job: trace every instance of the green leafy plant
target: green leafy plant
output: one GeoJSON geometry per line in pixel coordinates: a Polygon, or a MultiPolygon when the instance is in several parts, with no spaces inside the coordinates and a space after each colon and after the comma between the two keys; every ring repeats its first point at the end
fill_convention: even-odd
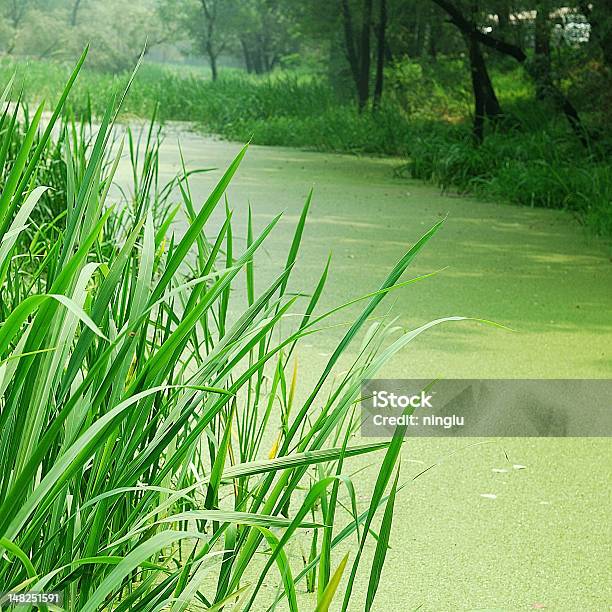
{"type": "Polygon", "coordinates": [[[327,279],[329,261],[324,265],[319,282],[309,294],[287,292],[311,201],[307,199],[285,262],[279,262],[278,278],[265,287],[256,286],[253,260],[278,221],[278,216],[258,235],[249,219],[245,249],[238,252],[228,203],[221,227],[211,234],[211,218],[247,151],[242,149],[199,210],[193,202],[186,168],[168,186],[157,185],[157,134],[154,122],[142,141],[127,135],[133,173],[132,198],[110,205],[110,186],[124,150],[114,137],[114,122],[122,97],[108,106],[92,139],[69,121],[60,129],[61,159],[65,165],[64,220],[58,225],[55,212],[38,222],[40,230],[28,235],[28,224],[46,188],[38,185],[36,171],[55,148],[48,143],[86,54],[82,55],[43,133],[37,136],[44,107],[38,106],[15,156],[4,164],[0,208],[0,286],[3,308],[0,336],[0,578],[2,590],[63,591],[69,610],[265,609],[284,598],[290,610],[298,610],[298,586],[316,571],[317,608],[324,611],[347,573],[342,609],[347,609],[366,545],[372,541],[379,509],[383,515],[369,580],[366,609],[371,609],[384,563],[398,481],[396,469],[404,431],[398,430],[392,440],[365,444],[353,441],[359,419],[354,415],[362,378],[371,377],[390,357],[439,320],[398,336],[390,326],[378,323],[369,330],[349,371],[332,377],[336,365],[387,293],[413,281],[400,281],[403,273],[440,225],[435,226],[399,260],[377,291],[349,303],[363,303],[363,311],[343,336],[306,399],[298,401],[299,372],[290,365],[300,339],[323,331],[327,318],[342,307],[318,314],[317,306],[327,279]],[[366,508],[359,508],[355,485],[345,471],[352,457],[371,453],[381,464],[366,508]],[[291,555],[291,542],[317,532],[307,564],[298,571],[291,555]],[[181,208],[187,219],[187,229],[179,239],[171,233],[172,222],[181,208]],[[354,538],[357,551],[336,562],[331,553],[354,538]],[[272,594],[261,587],[275,567],[281,590],[272,594]]]}

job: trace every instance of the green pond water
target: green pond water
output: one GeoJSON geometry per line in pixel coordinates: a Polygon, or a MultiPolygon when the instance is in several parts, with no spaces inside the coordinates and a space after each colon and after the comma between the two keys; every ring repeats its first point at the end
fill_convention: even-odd
{"type": "MultiPolygon", "coordinates": [[[[460,315],[490,319],[514,329],[509,331],[469,322],[449,323],[426,332],[384,368],[381,378],[609,378],[612,373],[612,263],[610,247],[588,237],[574,219],[559,211],[520,208],[441,194],[435,187],[393,176],[398,160],[363,158],[252,146],[228,192],[237,237],[245,236],[248,201],[252,206],[256,229],[261,230],[279,211],[285,214],[255,264],[260,287],[280,272],[306,195],[314,186],[314,199],[292,285],[311,289],[317,281],[331,251],[332,266],[323,307],[336,305],[377,288],[395,262],[423,232],[442,217],[448,219],[408,272],[405,278],[445,268],[440,274],[394,293],[382,305],[379,313],[397,318],[397,325],[411,329],[439,316],[460,315]]],[[[374,609],[379,610],[513,610],[544,609],[570,611],[609,610],[612,602],[610,579],[611,552],[610,491],[611,445],[607,439],[436,439],[407,440],[402,453],[402,480],[410,482],[397,499],[390,551],[374,609]],[[412,477],[433,463],[439,465],[411,483],[412,477]]],[[[192,177],[191,188],[197,202],[203,201],[241,145],[181,132],[181,145],[188,167],[215,167],[220,169],[192,177]]],[[[305,396],[345,328],[339,327],[303,343],[298,355],[299,393],[305,396]]],[[[179,169],[178,133],[169,132],[161,151],[162,173],[168,178],[179,169]]],[[[351,610],[363,609],[369,563],[366,557],[351,610]]],[[[359,485],[371,484],[377,471],[373,467],[356,476],[359,485]]],[[[301,595],[303,610],[314,609],[310,595],[301,595]]],[[[278,576],[270,574],[268,590],[274,594],[278,576]]],[[[335,322],[349,322],[354,310],[343,313],[335,322]]],[[[356,461],[354,471],[365,465],[356,461]]]]}

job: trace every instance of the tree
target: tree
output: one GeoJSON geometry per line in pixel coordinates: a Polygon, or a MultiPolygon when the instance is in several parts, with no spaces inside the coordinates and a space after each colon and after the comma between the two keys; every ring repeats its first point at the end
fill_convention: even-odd
{"type": "MultiPolygon", "coordinates": [[[[349,64],[355,85],[358,92],[360,91],[359,85],[361,72],[360,67],[360,57],[358,54],[355,39],[351,9],[348,0],[341,0],[346,53],[349,64]]],[[[361,99],[360,104],[361,107],[361,99]]]]}
{"type": "Polygon", "coordinates": [[[536,91],[536,97],[541,100],[545,99],[550,96],[549,92],[552,83],[550,45],[551,28],[550,15],[550,4],[548,0],[540,0],[536,6],[536,13],[534,27],[534,57],[532,70],[535,77],[536,91]]]}
{"type": "Polygon", "coordinates": [[[485,117],[495,122],[503,115],[488,72],[483,54],[479,43],[474,36],[466,36],[469,53],[468,52],[475,108],[474,115],[473,134],[476,142],[482,143],[484,139],[484,129],[485,117]]]}
{"type": "MultiPolygon", "coordinates": [[[[341,0],[344,36],[347,57],[357,92],[359,112],[363,111],[367,105],[370,94],[370,80],[371,52],[370,45],[372,29],[373,0],[363,0],[361,14],[361,26],[359,38],[356,39],[353,23],[353,14],[348,0],[341,0]]],[[[382,39],[383,59],[384,57],[384,35],[378,37],[382,39]]],[[[381,8],[386,23],[386,6],[381,8]]],[[[381,89],[378,102],[380,102],[381,89]]],[[[380,83],[382,87],[382,75],[380,83]]]]}
{"type": "Polygon", "coordinates": [[[157,11],[164,23],[173,27],[178,37],[178,32],[182,31],[193,44],[196,51],[206,57],[210,67],[213,81],[218,78],[218,59],[221,54],[233,48],[237,40],[237,36],[241,3],[237,0],[158,0],[158,6],[157,11]]]}
{"type": "Polygon", "coordinates": [[[14,0],[0,1],[0,29],[4,51],[29,57],[50,58],[70,61],[81,54],[85,45],[90,44],[87,65],[95,68],[116,72],[131,69],[147,44],[147,49],[162,41],[167,32],[167,27],[162,24],[156,11],[157,0],[132,0],[128,3],[123,0],[107,0],[103,2],[88,0],[14,0]]]}
{"type": "Polygon", "coordinates": [[[219,10],[222,0],[200,0],[202,11],[203,20],[202,37],[201,44],[208,57],[213,81],[217,79],[218,75],[217,62],[219,54],[223,51],[226,46],[226,40],[218,34],[219,29],[218,24],[219,10]]]}
{"type": "MultiPolygon", "coordinates": [[[[464,30],[460,30],[467,47],[474,103],[473,137],[477,143],[482,143],[484,139],[484,130],[486,118],[495,124],[502,116],[502,111],[487,68],[485,57],[482,51],[480,42],[475,35],[475,30],[464,30]]],[[[477,5],[472,4],[472,20],[477,10],[477,5]]]]}
{"type": "Polygon", "coordinates": [[[6,53],[10,55],[14,51],[21,26],[28,11],[33,6],[31,0],[3,0],[0,5],[0,9],[2,13],[3,20],[8,26],[10,30],[6,53]]]}
{"type": "Polygon", "coordinates": [[[283,56],[296,52],[298,48],[297,42],[293,30],[295,24],[292,18],[292,14],[286,5],[286,0],[242,0],[239,5],[235,20],[239,38],[240,47],[247,72],[261,74],[273,70],[280,62],[283,56]]]}
{"type": "Polygon", "coordinates": [[[373,109],[377,111],[380,106],[384,84],[384,68],[386,48],[387,9],[386,0],[379,0],[380,7],[379,20],[377,31],[377,59],[376,74],[374,94],[373,109]]]}
{"type": "MultiPolygon", "coordinates": [[[[495,50],[502,54],[510,56],[526,67],[527,71],[537,84],[540,77],[529,64],[527,55],[523,49],[517,45],[506,41],[482,30],[472,21],[465,17],[456,5],[450,0],[432,0],[447,13],[452,23],[465,35],[472,38],[479,43],[495,50]]],[[[579,115],[577,111],[570,101],[556,85],[551,81],[547,84],[546,91],[549,97],[564,114],[576,136],[584,146],[588,147],[588,140],[579,115]]]]}
{"type": "Polygon", "coordinates": [[[76,26],[77,24],[77,19],[79,10],[81,3],[82,0],[74,0],[72,6],[70,13],[70,25],[72,26],[76,26]]]}

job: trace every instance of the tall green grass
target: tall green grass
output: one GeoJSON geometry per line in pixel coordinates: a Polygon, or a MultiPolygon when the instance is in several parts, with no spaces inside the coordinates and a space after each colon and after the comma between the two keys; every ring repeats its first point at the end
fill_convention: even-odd
{"type": "Polygon", "coordinates": [[[526,206],[566,210],[594,233],[603,236],[612,236],[612,167],[606,158],[606,147],[595,144],[590,152],[581,151],[561,130],[492,133],[481,146],[474,146],[469,133],[460,127],[452,129],[437,129],[433,126],[429,132],[415,137],[412,142],[408,162],[401,170],[413,177],[433,182],[446,191],[457,191],[464,194],[471,193],[488,199],[526,206]]]}
{"type": "MultiPolygon", "coordinates": [[[[344,335],[311,390],[300,389],[300,375],[292,358],[302,338],[323,332],[329,312],[318,312],[317,305],[326,283],[329,263],[323,263],[318,286],[297,294],[287,292],[311,201],[306,202],[285,260],[277,262],[278,276],[269,286],[257,283],[253,259],[274,230],[278,217],[257,234],[250,220],[243,249],[232,227],[232,211],[223,194],[247,151],[243,148],[201,207],[192,200],[187,169],[167,185],[159,185],[155,124],[139,139],[128,134],[125,146],[133,177],[130,199],[113,199],[111,185],[124,149],[114,124],[119,102],[110,102],[95,133],[68,120],[52,137],[82,58],[43,131],[41,106],[26,120],[25,136],[4,165],[0,201],[0,543],[0,591],[61,591],[70,610],[265,610],[281,605],[297,611],[299,591],[314,591],[318,610],[327,610],[334,597],[343,610],[352,608],[353,586],[367,580],[366,610],[372,610],[385,558],[398,482],[398,459],[403,437],[401,428],[389,442],[362,444],[355,440],[361,379],[373,376],[387,359],[439,320],[401,335],[382,323],[369,327],[352,367],[338,375],[335,367],[388,292],[402,286],[401,276],[438,227],[434,227],[399,260],[377,291],[359,300],[364,309],[344,335]],[[55,228],[28,234],[29,225],[45,189],[38,170],[59,150],[63,164],[63,223],[57,224],[55,212],[37,223],[55,228]],[[370,487],[349,478],[351,458],[369,453],[379,467],[370,487]],[[296,564],[290,549],[294,542],[310,541],[306,565],[296,564]],[[180,213],[189,220],[182,238],[174,237],[171,221],[180,213]],[[210,215],[221,205],[226,217],[218,231],[210,232],[210,215]],[[362,568],[365,551],[373,545],[372,561],[362,568]],[[261,588],[272,580],[279,589],[261,588]],[[348,558],[334,551],[349,548],[348,558]]],[[[9,112],[0,125],[3,146],[17,134],[9,112]]]]}
{"type": "MultiPolygon", "coordinates": [[[[386,154],[402,154],[406,151],[407,129],[399,130],[393,108],[373,118],[370,114],[360,115],[352,105],[345,102],[322,79],[286,75],[274,78],[262,79],[230,71],[223,73],[216,83],[197,74],[146,64],[141,67],[132,84],[130,95],[121,107],[122,118],[138,117],[147,118],[155,114],[159,121],[188,121],[204,132],[219,134],[230,139],[265,144],[304,147],[322,150],[386,154]]],[[[27,63],[5,61],[0,70],[7,80],[15,70],[19,85],[23,84],[25,99],[32,101],[47,99],[55,100],[69,74],[68,66],[48,61],[34,61],[27,63]]],[[[85,69],[71,95],[70,106],[76,117],[86,120],[103,116],[108,100],[116,89],[127,84],[131,74],[111,75],[85,69]]]]}
{"type": "MultiPolygon", "coordinates": [[[[584,119],[598,137],[586,151],[569,131],[563,119],[534,100],[533,86],[519,69],[492,69],[493,77],[507,118],[497,130],[491,130],[481,147],[475,146],[471,139],[470,118],[471,99],[461,61],[446,59],[435,64],[400,62],[388,71],[385,101],[379,113],[358,113],[354,104],[332,88],[322,77],[283,73],[265,79],[227,70],[214,83],[197,72],[144,64],[132,84],[131,93],[122,107],[123,116],[149,117],[156,112],[159,120],[189,121],[204,132],[219,134],[231,140],[359,154],[393,155],[409,159],[410,174],[449,189],[515,204],[568,210],[596,234],[612,236],[611,168],[608,157],[612,147],[607,126],[590,124],[592,112],[584,119]]],[[[69,73],[68,66],[39,60],[26,64],[5,60],[0,67],[7,80],[15,69],[20,83],[25,78],[23,100],[55,99],[69,73]]],[[[112,91],[128,82],[130,74],[111,75],[86,70],[71,94],[70,105],[78,118],[102,117],[112,91]]]]}
{"type": "MultiPolygon", "coordinates": [[[[49,187],[41,196],[37,205],[30,216],[29,225],[23,234],[29,239],[37,232],[45,231],[50,233],[47,238],[52,239],[56,224],[62,224],[65,206],[65,166],[62,155],[61,145],[59,141],[50,142],[44,146],[44,152],[33,169],[31,180],[49,187]],[[49,220],[56,220],[51,224],[49,220]]],[[[0,120],[0,190],[4,190],[8,178],[13,164],[23,146],[25,140],[32,137],[32,148],[39,148],[41,136],[38,132],[28,135],[29,129],[30,112],[28,106],[20,99],[12,108],[7,105],[0,120]]]]}

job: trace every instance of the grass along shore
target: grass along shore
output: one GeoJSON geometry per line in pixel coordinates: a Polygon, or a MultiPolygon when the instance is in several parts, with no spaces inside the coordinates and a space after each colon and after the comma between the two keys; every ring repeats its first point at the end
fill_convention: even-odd
{"type": "MultiPolygon", "coordinates": [[[[586,150],[558,117],[554,117],[546,106],[534,104],[534,90],[519,69],[493,73],[502,106],[508,110],[508,120],[479,147],[473,145],[469,115],[469,93],[436,65],[436,72],[413,64],[420,69],[392,77],[386,101],[378,113],[358,113],[356,107],[325,83],[323,77],[283,72],[262,79],[233,70],[224,71],[215,83],[196,69],[143,64],[122,109],[122,117],[156,118],[160,121],[188,121],[204,132],[216,134],[233,141],[347,153],[398,156],[407,160],[399,172],[431,182],[444,189],[523,206],[565,209],[594,234],[612,237],[612,167],[609,161],[610,142],[605,138],[595,141],[586,150]]],[[[69,73],[68,65],[47,61],[15,62],[4,58],[0,72],[6,82],[15,71],[25,100],[56,99],[69,73]]],[[[129,74],[114,75],[84,70],[71,96],[70,106],[78,118],[102,117],[109,99],[128,82],[129,74]]]]}

